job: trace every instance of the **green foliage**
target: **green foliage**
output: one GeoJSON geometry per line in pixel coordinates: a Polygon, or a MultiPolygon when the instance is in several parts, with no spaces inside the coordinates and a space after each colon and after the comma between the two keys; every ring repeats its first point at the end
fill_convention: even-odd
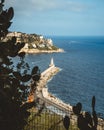
{"type": "Polygon", "coordinates": [[[44,47],[38,47],[39,50],[49,50],[47,51],[51,50],[55,50],[59,49],[55,46],[51,46],[51,47],[46,46],[44,47]]]}
{"type": "Polygon", "coordinates": [[[8,42],[3,42],[3,40],[8,33],[8,29],[10,26],[12,22],[11,21],[14,15],[14,11],[12,7],[11,7],[7,10],[3,10],[4,2],[4,0],[1,0],[0,5],[0,129],[3,130],[22,130],[26,124],[27,123],[26,120],[30,114],[30,112],[26,111],[36,104],[32,103],[25,103],[27,99],[28,93],[29,88],[28,83],[30,83],[34,84],[34,87],[36,87],[36,83],[40,78],[40,74],[39,69],[38,67],[34,67],[31,73],[32,74],[28,74],[29,65],[28,64],[24,62],[24,58],[25,54],[24,52],[20,53],[19,51],[24,47],[25,43],[16,43],[16,37],[12,37],[12,39],[7,41],[8,42]],[[12,60],[12,59],[16,57],[19,57],[19,60],[16,68],[13,67],[14,64],[12,60]]]}
{"type": "Polygon", "coordinates": [[[51,50],[55,50],[59,49],[55,46],[50,47],[53,49],[51,50]]]}
{"type": "Polygon", "coordinates": [[[50,49],[46,46],[44,47],[38,47],[39,50],[48,50],[50,49]]]}
{"type": "MultiPolygon", "coordinates": [[[[66,130],[64,126],[63,122],[63,118],[62,116],[52,112],[46,109],[44,109],[40,114],[36,114],[38,113],[37,109],[33,107],[33,108],[28,111],[31,113],[28,119],[28,124],[26,125],[24,130],[30,130],[28,129],[32,130],[30,129],[35,130],[66,130]]],[[[68,129],[67,130],[80,130],[78,129],[76,124],[72,124],[72,122],[70,122],[70,125],[68,129]]]]}

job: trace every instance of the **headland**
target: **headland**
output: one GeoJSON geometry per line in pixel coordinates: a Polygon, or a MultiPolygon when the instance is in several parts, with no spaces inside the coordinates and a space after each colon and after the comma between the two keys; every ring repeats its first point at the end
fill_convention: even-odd
{"type": "Polygon", "coordinates": [[[25,43],[24,47],[20,50],[20,52],[24,52],[28,54],[43,53],[55,53],[64,52],[64,50],[55,46],[51,38],[46,38],[42,35],[32,34],[28,34],[20,32],[9,32],[7,36],[5,37],[4,41],[6,41],[11,40],[14,36],[16,39],[16,43],[14,44],[25,43]]]}

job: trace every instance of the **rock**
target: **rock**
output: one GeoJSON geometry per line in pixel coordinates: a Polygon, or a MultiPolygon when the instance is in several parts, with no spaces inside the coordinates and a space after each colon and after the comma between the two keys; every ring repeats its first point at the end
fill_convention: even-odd
{"type": "Polygon", "coordinates": [[[10,39],[14,36],[16,37],[16,43],[22,42],[26,43],[25,44],[24,48],[22,48],[21,52],[23,51],[27,53],[48,53],[59,52],[63,52],[63,50],[53,45],[53,43],[52,39],[47,39],[45,38],[41,35],[33,34],[29,34],[18,32],[9,32],[5,39],[3,40],[6,41],[10,39]]]}

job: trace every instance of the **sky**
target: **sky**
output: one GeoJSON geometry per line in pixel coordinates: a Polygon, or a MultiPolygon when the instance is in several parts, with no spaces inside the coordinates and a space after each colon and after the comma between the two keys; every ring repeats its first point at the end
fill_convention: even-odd
{"type": "Polygon", "coordinates": [[[34,33],[42,35],[54,35],[73,36],[104,36],[104,0],[5,0],[5,9],[7,9],[12,6],[14,9],[14,17],[12,21],[13,23],[11,27],[10,28],[11,31],[17,31],[27,33],[34,33]]]}

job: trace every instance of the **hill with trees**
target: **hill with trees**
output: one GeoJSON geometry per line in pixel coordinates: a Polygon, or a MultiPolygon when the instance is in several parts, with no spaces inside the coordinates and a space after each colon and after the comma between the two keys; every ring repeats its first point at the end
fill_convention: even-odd
{"type": "Polygon", "coordinates": [[[47,39],[42,36],[43,35],[32,34],[28,34],[20,32],[9,32],[5,38],[4,41],[6,41],[11,40],[14,35],[16,38],[16,43],[19,43],[24,42],[25,44],[26,45],[22,48],[21,52],[24,51],[22,52],[31,53],[38,53],[45,52],[43,53],[47,52],[45,53],[58,52],[63,52],[63,50],[59,48],[54,45],[52,39],[47,39]]]}

